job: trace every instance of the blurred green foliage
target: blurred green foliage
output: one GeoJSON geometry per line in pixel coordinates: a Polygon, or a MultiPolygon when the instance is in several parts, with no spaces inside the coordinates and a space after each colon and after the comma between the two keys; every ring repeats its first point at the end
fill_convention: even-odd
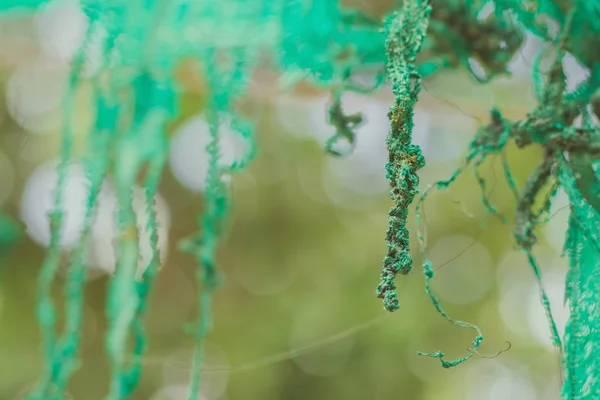
{"type": "MultiPolygon", "coordinates": [[[[233,220],[218,255],[228,280],[214,301],[215,328],[208,339],[226,353],[232,372],[228,377],[225,399],[443,399],[465,399],[469,388],[469,375],[482,364],[497,362],[525,366],[541,389],[557,374],[557,357],[531,338],[515,338],[503,323],[498,313],[499,289],[494,285],[480,301],[464,306],[444,304],[450,314],[479,324],[488,339],[481,351],[490,355],[505,347],[505,340],[511,340],[513,348],[496,360],[480,360],[464,368],[442,371],[437,362],[416,356],[418,350],[448,349],[449,356],[462,355],[472,339],[471,334],[450,326],[434,310],[422,288],[422,275],[413,273],[399,283],[399,296],[404,308],[380,320],[382,306],[374,297],[371,283],[378,275],[390,202],[384,194],[369,201],[357,210],[348,210],[329,199],[321,181],[326,156],[317,142],[292,138],[273,118],[273,104],[257,104],[248,106],[261,116],[258,130],[262,153],[249,170],[233,178],[233,220]],[[371,326],[301,356],[236,372],[236,367],[305,345],[375,319],[371,326]],[[254,295],[248,288],[269,293],[269,285],[275,288],[272,295],[254,295]],[[278,292],[277,284],[286,289],[278,292]]],[[[142,381],[132,399],[147,400],[164,385],[169,367],[184,377],[191,366],[172,362],[173,352],[193,349],[193,341],[181,328],[195,316],[194,259],[175,250],[177,240],[194,232],[195,222],[190,216],[202,211],[202,198],[188,192],[167,173],[159,189],[171,207],[172,221],[169,257],[155,284],[147,323],[150,347],[142,381]]],[[[35,286],[44,250],[25,239],[2,260],[3,275],[0,290],[0,389],[1,399],[12,399],[35,382],[41,368],[40,337],[34,318],[35,286]]],[[[427,204],[429,244],[449,235],[466,235],[477,239],[489,252],[496,265],[513,244],[509,231],[493,218],[482,231],[479,219],[484,215],[479,190],[469,175],[459,179],[452,192],[475,218],[468,218],[446,193],[434,193],[427,204]]],[[[77,372],[68,389],[75,399],[100,399],[105,393],[109,366],[103,349],[106,324],[104,318],[107,278],[102,276],[86,284],[84,336],[82,356],[83,368],[77,372]]],[[[524,154],[511,148],[507,156],[519,179],[524,180],[542,155],[535,147],[524,154]]],[[[515,208],[505,184],[499,179],[492,198],[507,215],[515,208]]],[[[423,170],[422,188],[450,172],[448,165],[432,163],[423,170]]],[[[456,75],[426,83],[433,94],[442,92],[457,79],[456,75]]],[[[500,160],[492,159],[483,168],[483,175],[492,181],[500,160]]],[[[5,209],[15,217],[19,198],[16,193],[5,209]]],[[[15,127],[8,119],[1,128],[5,139],[15,127]]],[[[438,100],[428,111],[432,114],[449,108],[438,100]]],[[[464,249],[449,249],[448,260],[464,249]]],[[[460,257],[444,270],[450,275],[460,257]]],[[[470,259],[469,268],[477,268],[475,260],[470,259]]],[[[18,164],[18,152],[9,157],[18,164]]],[[[513,266],[526,270],[525,264],[513,266]]]]}

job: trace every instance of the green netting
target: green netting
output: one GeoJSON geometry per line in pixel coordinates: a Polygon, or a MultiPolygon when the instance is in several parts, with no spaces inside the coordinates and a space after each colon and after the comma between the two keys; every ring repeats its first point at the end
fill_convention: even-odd
{"type": "Polygon", "coordinates": [[[563,398],[572,399],[584,399],[596,397],[600,390],[600,382],[597,377],[598,362],[597,349],[600,331],[599,326],[600,318],[598,306],[600,299],[599,285],[600,259],[600,238],[598,234],[598,227],[600,223],[600,214],[582,199],[575,186],[573,177],[567,168],[562,168],[559,176],[565,187],[572,205],[567,242],[565,244],[565,250],[570,258],[570,269],[566,281],[566,299],[569,303],[571,314],[565,334],[565,342],[563,362],[566,380],[562,394],[563,398]]]}
{"type": "MultiPolygon", "coordinates": [[[[305,79],[331,90],[330,121],[338,133],[327,143],[327,150],[336,157],[346,153],[335,148],[340,138],[354,144],[354,128],[363,121],[360,115],[345,115],[341,101],[344,91],[373,92],[387,79],[396,98],[389,111],[387,176],[394,205],[389,214],[388,247],[377,292],[389,312],[399,308],[395,277],[411,272],[413,261],[409,247],[408,208],[418,193],[418,170],[426,164],[420,148],[412,142],[413,114],[422,78],[450,68],[466,68],[480,84],[509,73],[507,65],[522,45],[526,31],[545,39],[555,57],[549,72],[540,72],[541,53],[531,69],[540,103],[522,121],[511,121],[494,108],[489,123],[475,134],[463,167],[425,191],[417,203],[418,234],[427,292],[439,313],[454,325],[477,331],[468,354],[456,360],[446,360],[442,351],[421,354],[440,359],[444,368],[452,367],[476,355],[484,337],[479,329],[471,324],[450,318],[429,286],[436,268],[424,257],[425,235],[420,224],[425,197],[431,188],[445,189],[464,171],[470,168],[481,188],[487,212],[509,223],[486,195],[486,182],[477,171],[489,156],[503,155],[509,141],[520,147],[537,146],[544,148],[544,160],[519,189],[507,164],[503,162],[505,177],[517,200],[514,239],[526,254],[537,281],[554,343],[564,353],[564,399],[600,399],[600,367],[595,347],[600,346],[598,306],[600,181],[595,164],[600,156],[600,138],[596,118],[600,107],[600,52],[600,0],[519,1],[515,0],[411,0],[392,2],[384,19],[343,7],[337,0],[80,0],[80,4],[89,19],[86,37],[71,66],[70,89],[64,101],[64,118],[58,186],[50,219],[52,238],[40,273],[37,315],[44,337],[45,371],[31,399],[61,399],[77,367],[82,321],[85,243],[102,184],[109,175],[114,180],[118,201],[118,263],[110,284],[106,311],[109,327],[105,345],[112,366],[108,399],[124,399],[134,391],[141,374],[141,359],[146,347],[143,319],[158,265],[157,226],[153,200],[167,158],[168,136],[173,124],[191,112],[180,105],[186,89],[175,77],[177,68],[187,60],[206,83],[206,92],[192,112],[203,112],[210,125],[211,139],[206,151],[211,155],[203,213],[198,218],[198,234],[181,243],[181,249],[192,254],[198,262],[197,279],[202,288],[198,300],[200,315],[191,332],[197,339],[189,399],[198,398],[204,340],[211,327],[211,298],[221,281],[215,255],[229,210],[230,199],[222,176],[245,168],[257,153],[252,122],[243,118],[236,103],[244,97],[254,69],[267,67],[278,72],[287,87],[305,79]],[[85,80],[93,81],[96,119],[89,134],[88,151],[82,161],[91,184],[83,233],[71,256],[65,291],[65,329],[56,332],[57,313],[50,290],[59,268],[63,198],[67,167],[74,161],[72,115],[75,89],[85,80]],[[568,192],[571,205],[569,236],[564,248],[572,261],[566,283],[571,315],[564,338],[559,336],[541,280],[540,268],[531,251],[536,243],[536,229],[547,220],[554,193],[560,188],[568,192]],[[133,207],[132,186],[140,183],[146,195],[149,218],[147,227],[154,253],[140,280],[136,278],[139,248],[137,222],[133,207]],[[224,120],[249,143],[247,155],[233,165],[221,165],[219,137],[224,120]],[[591,72],[575,91],[567,92],[562,60],[568,52],[591,72]],[[99,70],[90,78],[83,75],[88,47],[94,40],[104,56],[99,70]],[[353,80],[358,73],[373,78],[370,86],[362,87],[353,80]],[[552,189],[539,208],[538,201],[549,185],[552,189]]],[[[0,1],[0,8],[6,15],[46,5],[44,1],[0,1]]],[[[0,218],[0,255],[17,237],[14,227],[0,218]]]]}

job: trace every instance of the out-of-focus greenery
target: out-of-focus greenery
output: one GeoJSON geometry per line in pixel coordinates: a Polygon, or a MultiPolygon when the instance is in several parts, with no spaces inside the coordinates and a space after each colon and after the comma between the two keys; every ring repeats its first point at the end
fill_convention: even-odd
{"type": "MultiPolygon", "coordinates": [[[[434,310],[422,289],[423,277],[418,269],[398,282],[402,307],[395,315],[385,313],[374,294],[381,258],[385,250],[384,237],[389,201],[385,195],[356,197],[353,211],[330,199],[322,177],[327,156],[317,142],[291,137],[273,115],[278,98],[266,95],[261,102],[247,104],[250,113],[258,116],[261,154],[248,171],[233,178],[234,214],[227,238],[221,246],[219,259],[227,277],[214,302],[215,329],[211,334],[206,368],[227,367],[233,371],[207,372],[204,383],[217,393],[225,384],[223,399],[488,399],[481,385],[490,386],[495,377],[482,383],[475,375],[500,363],[515,371],[524,371],[543,399],[554,382],[558,391],[558,357],[531,337],[517,336],[504,325],[497,309],[500,291],[495,273],[490,289],[477,301],[463,306],[442,302],[451,316],[479,324],[487,338],[481,350],[491,355],[506,347],[505,341],[510,340],[513,348],[494,360],[476,359],[459,368],[443,370],[437,361],[417,356],[415,352],[441,349],[451,356],[464,355],[473,334],[448,325],[434,310]],[[287,359],[251,366],[246,365],[274,354],[290,351],[382,316],[369,326],[295,358],[292,352],[287,359]]],[[[181,355],[191,351],[194,342],[181,328],[195,316],[194,260],[177,251],[177,240],[195,230],[195,217],[202,209],[202,196],[191,194],[169,175],[165,175],[160,190],[170,206],[172,221],[169,255],[154,287],[147,324],[150,344],[143,380],[133,399],[184,399],[182,395],[151,397],[162,387],[185,383],[190,368],[181,355]]],[[[2,260],[0,307],[0,399],[12,399],[33,384],[41,369],[40,337],[34,317],[35,288],[44,250],[25,238],[2,260]]],[[[510,231],[490,216],[484,230],[479,227],[485,210],[480,203],[481,194],[472,177],[461,177],[451,193],[455,200],[461,200],[472,219],[445,192],[432,195],[427,206],[428,242],[431,247],[444,238],[462,235],[475,238],[490,254],[495,266],[512,247],[510,231]]],[[[486,118],[486,102],[503,103],[509,114],[523,112],[506,93],[505,83],[483,92],[468,83],[460,73],[427,82],[422,106],[433,122],[433,135],[459,135],[462,125],[445,126],[444,118],[454,121],[486,118]],[[471,118],[455,107],[474,111],[471,118]]],[[[107,390],[108,364],[104,352],[106,277],[97,277],[87,284],[82,364],[69,389],[75,399],[101,399],[107,390]]],[[[0,129],[0,144],[16,169],[19,182],[4,210],[16,217],[20,193],[32,166],[22,160],[23,146],[36,147],[50,138],[26,135],[7,117],[0,129]]],[[[446,278],[458,292],[479,284],[467,275],[454,276],[456,268],[478,270],[478,260],[466,251],[437,274],[435,290],[444,288],[446,278]]],[[[509,191],[492,166],[500,161],[491,159],[483,174],[494,188],[493,200],[508,216],[515,205],[509,191]]],[[[521,183],[541,157],[536,148],[524,153],[512,149],[507,156],[521,183]]],[[[432,159],[422,172],[421,188],[450,174],[461,162],[458,158],[451,162],[437,163],[432,159]]],[[[465,249],[448,247],[431,258],[438,264],[453,258],[465,249]]],[[[505,398],[520,399],[507,382],[505,398]]],[[[524,282],[530,278],[524,262],[511,268],[523,270],[524,282]]],[[[61,288],[56,286],[58,302],[61,288]]]]}

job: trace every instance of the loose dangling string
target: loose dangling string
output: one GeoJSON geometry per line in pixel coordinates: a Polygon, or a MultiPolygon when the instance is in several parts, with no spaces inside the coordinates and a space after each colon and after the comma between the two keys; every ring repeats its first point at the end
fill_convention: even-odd
{"type": "MultiPolygon", "coordinates": [[[[61,236],[64,220],[64,208],[65,184],[73,165],[72,150],[74,139],[74,130],[71,111],[75,103],[75,99],[85,61],[85,49],[81,48],[76,52],[65,98],[61,107],[62,113],[62,124],[60,160],[58,166],[58,176],[54,192],[53,209],[49,215],[50,229],[50,242],[40,274],[38,285],[37,316],[44,339],[44,373],[38,388],[27,398],[33,400],[62,398],[64,394],[68,378],[78,366],[76,359],[81,323],[81,304],[83,300],[81,290],[84,278],[83,254],[85,242],[93,214],[93,207],[99,191],[100,182],[104,173],[99,171],[91,176],[91,182],[83,228],[79,238],[79,242],[72,256],[72,261],[67,277],[66,293],[67,305],[65,332],[62,338],[58,339],[55,330],[57,312],[52,300],[51,288],[58,270],[62,249],[61,236]]],[[[93,23],[84,34],[84,42],[88,41],[92,32],[93,23]]]]}

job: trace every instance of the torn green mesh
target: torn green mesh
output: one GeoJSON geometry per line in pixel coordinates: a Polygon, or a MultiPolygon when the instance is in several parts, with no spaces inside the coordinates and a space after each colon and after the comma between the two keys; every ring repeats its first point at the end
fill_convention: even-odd
{"type": "MultiPolygon", "coordinates": [[[[78,364],[85,268],[84,246],[102,184],[109,175],[115,181],[118,201],[118,266],[111,280],[106,312],[110,324],[105,346],[112,366],[108,399],[124,399],[134,391],[141,374],[141,359],[146,347],[143,319],[158,265],[157,226],[153,200],[167,157],[169,124],[182,115],[178,100],[185,89],[174,78],[174,71],[184,60],[196,60],[195,71],[207,81],[207,101],[203,112],[210,125],[211,139],[207,148],[210,158],[204,211],[198,218],[199,233],[181,243],[181,249],[192,254],[198,262],[197,279],[202,288],[198,300],[200,315],[191,332],[197,340],[189,399],[198,398],[204,340],[211,328],[211,298],[221,281],[215,255],[228,213],[229,197],[221,175],[245,168],[256,154],[252,122],[244,120],[234,104],[245,95],[252,73],[266,54],[286,86],[306,79],[332,91],[329,121],[337,130],[325,147],[333,156],[345,155],[336,146],[339,139],[355,144],[354,128],[362,122],[361,114],[345,115],[341,98],[345,91],[373,92],[387,79],[396,98],[389,111],[390,127],[387,138],[389,156],[386,171],[394,204],[388,216],[387,250],[376,292],[389,312],[399,308],[395,275],[410,273],[413,264],[407,226],[408,208],[418,193],[418,170],[426,164],[420,148],[412,142],[413,115],[422,78],[450,68],[466,68],[480,84],[509,73],[506,66],[520,48],[527,31],[544,39],[557,55],[548,73],[540,73],[541,53],[531,68],[539,104],[522,121],[510,121],[497,109],[491,111],[489,124],[476,131],[463,167],[426,190],[416,203],[417,233],[428,295],[439,313],[451,323],[477,332],[467,355],[455,360],[446,360],[442,351],[420,354],[441,359],[442,367],[454,367],[477,353],[484,337],[477,326],[450,318],[429,286],[436,269],[425,257],[421,216],[428,191],[447,188],[464,171],[470,168],[482,192],[482,200],[488,213],[508,223],[489,198],[479,168],[489,156],[502,155],[505,177],[517,203],[514,225],[515,240],[525,253],[538,282],[553,341],[563,354],[565,378],[563,400],[600,398],[600,366],[596,352],[600,346],[599,283],[600,180],[595,163],[600,157],[600,138],[596,118],[600,110],[600,56],[600,0],[483,0],[397,1],[383,20],[343,6],[336,0],[80,0],[80,4],[90,21],[84,44],[72,62],[70,89],[63,106],[66,123],[62,131],[61,161],[51,220],[51,240],[39,279],[37,316],[44,336],[45,371],[31,399],[61,399],[78,364]],[[59,335],[55,329],[57,313],[50,290],[59,268],[63,197],[67,169],[74,160],[70,113],[86,60],[87,48],[93,41],[105,56],[98,72],[92,77],[95,93],[96,122],[89,133],[89,150],[82,161],[91,184],[83,232],[71,256],[65,291],[65,328],[59,335]],[[568,193],[572,211],[565,251],[571,262],[565,290],[571,313],[564,338],[560,338],[542,284],[540,269],[531,249],[536,245],[536,229],[547,220],[553,197],[560,187],[568,193]],[[519,147],[542,146],[545,157],[521,189],[517,186],[503,153],[511,140],[519,147]],[[147,225],[153,254],[141,279],[136,279],[138,256],[138,232],[131,188],[141,181],[150,218],[147,225]],[[224,167],[219,162],[219,138],[223,120],[246,139],[250,149],[240,162],[224,167]],[[567,92],[562,60],[568,52],[590,71],[589,77],[573,92],[567,92]],[[354,82],[355,74],[370,75],[374,84],[364,88],[354,82]],[[540,209],[535,207],[536,201],[547,186],[553,187],[540,209]],[[492,13],[481,15],[491,5],[492,13]]],[[[48,2],[37,0],[0,0],[2,15],[31,12],[48,2]]],[[[0,214],[0,255],[19,237],[14,224],[0,214]]]]}

